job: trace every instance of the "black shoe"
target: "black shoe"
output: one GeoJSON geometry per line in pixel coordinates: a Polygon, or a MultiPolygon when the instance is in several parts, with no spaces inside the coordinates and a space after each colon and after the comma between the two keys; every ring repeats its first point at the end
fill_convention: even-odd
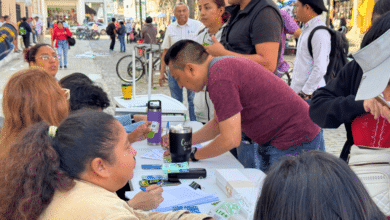
{"type": "Polygon", "coordinates": [[[60,69],[62,69],[62,66],[60,66],[60,69]]]}
{"type": "Polygon", "coordinates": [[[64,68],[67,68],[66,64],[65,66],[64,64],[64,68]]]}

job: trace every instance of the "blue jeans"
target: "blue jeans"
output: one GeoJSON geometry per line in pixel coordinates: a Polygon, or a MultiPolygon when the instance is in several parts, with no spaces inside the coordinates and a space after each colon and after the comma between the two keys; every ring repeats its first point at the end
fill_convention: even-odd
{"type": "MultiPolygon", "coordinates": [[[[35,44],[36,40],[36,34],[32,33],[33,41],[35,44]]],[[[36,32],[36,30],[34,28],[33,30],[36,32]]]]}
{"type": "Polygon", "coordinates": [[[126,114],[128,115],[116,116],[115,117],[122,125],[127,133],[131,133],[133,131],[140,125],[144,123],[145,123],[145,121],[141,121],[134,123],[132,123],[131,116],[131,114],[126,114]]]}
{"type": "MultiPolygon", "coordinates": [[[[179,86],[176,80],[171,76],[170,72],[168,72],[168,82],[171,94],[172,97],[177,100],[181,102],[183,102],[183,89],[179,87],[179,86]]],[[[195,114],[193,101],[195,94],[195,92],[187,90],[187,95],[189,108],[190,120],[192,121],[196,121],[196,116],[195,114]]]]}
{"type": "Polygon", "coordinates": [[[242,163],[245,168],[256,168],[266,172],[271,165],[285,155],[297,155],[304,152],[311,150],[316,150],[325,151],[325,146],[323,134],[323,130],[321,130],[319,134],[313,139],[307,143],[295,147],[291,147],[286,150],[282,150],[278,149],[271,144],[260,145],[256,143],[251,144],[242,142],[240,146],[237,148],[238,160],[242,163]]]}
{"type": "Polygon", "coordinates": [[[57,42],[58,46],[57,52],[59,56],[59,64],[61,68],[63,66],[62,57],[64,58],[64,64],[66,67],[67,63],[67,58],[68,50],[69,46],[67,40],[62,40],[57,42]]]}
{"type": "Polygon", "coordinates": [[[121,51],[125,52],[126,50],[125,39],[125,35],[118,35],[118,38],[120,42],[120,51],[123,52],[121,51]]]}

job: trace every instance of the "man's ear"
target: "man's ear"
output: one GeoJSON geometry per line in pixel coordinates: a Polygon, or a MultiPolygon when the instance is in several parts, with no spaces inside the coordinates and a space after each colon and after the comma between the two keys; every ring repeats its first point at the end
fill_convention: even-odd
{"type": "Polygon", "coordinates": [[[102,178],[109,178],[111,175],[111,171],[107,165],[109,163],[101,158],[96,158],[91,161],[90,166],[91,169],[94,174],[102,178]]]}
{"type": "Polygon", "coordinates": [[[191,63],[187,63],[185,67],[185,69],[186,71],[184,72],[189,72],[192,77],[195,76],[195,70],[197,67],[195,64],[191,63]]]}

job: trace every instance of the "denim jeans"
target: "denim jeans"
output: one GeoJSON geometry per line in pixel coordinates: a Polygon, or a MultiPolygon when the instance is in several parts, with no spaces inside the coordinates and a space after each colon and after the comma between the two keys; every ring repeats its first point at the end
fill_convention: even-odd
{"type": "Polygon", "coordinates": [[[118,35],[118,38],[120,42],[120,51],[123,52],[121,51],[125,52],[126,50],[125,39],[125,35],[118,35]]]}
{"type": "MultiPolygon", "coordinates": [[[[33,42],[35,43],[36,41],[36,34],[32,33],[33,42]]],[[[36,32],[36,30],[34,28],[33,30],[36,32]]]]}
{"type": "Polygon", "coordinates": [[[260,145],[256,143],[251,144],[242,142],[240,146],[237,148],[238,160],[242,163],[245,168],[256,168],[266,172],[271,165],[275,162],[279,160],[283,156],[288,154],[291,155],[298,155],[301,153],[311,150],[316,150],[325,151],[325,146],[323,134],[323,130],[322,129],[318,135],[315,138],[308,142],[304,144],[295,147],[291,147],[286,150],[282,150],[278,149],[271,144],[265,145],[260,145]]]}
{"type": "MultiPolygon", "coordinates": [[[[170,72],[168,72],[168,82],[171,94],[172,97],[177,100],[181,102],[183,102],[183,89],[179,87],[179,86],[176,80],[171,76],[170,72]]],[[[196,121],[196,116],[195,114],[193,101],[195,94],[195,92],[187,90],[187,95],[189,108],[190,120],[192,121],[196,121]]]]}
{"type": "Polygon", "coordinates": [[[57,51],[59,56],[59,64],[61,68],[63,66],[62,57],[64,60],[64,64],[66,67],[67,63],[67,58],[68,50],[69,46],[67,40],[60,40],[62,41],[58,41],[58,47],[57,51]]]}

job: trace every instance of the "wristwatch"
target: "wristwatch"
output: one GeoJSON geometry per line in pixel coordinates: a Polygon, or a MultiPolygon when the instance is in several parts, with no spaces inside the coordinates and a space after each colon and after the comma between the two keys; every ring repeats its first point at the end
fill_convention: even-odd
{"type": "Polygon", "coordinates": [[[194,156],[197,150],[197,148],[195,147],[193,147],[190,154],[190,157],[193,162],[197,162],[199,160],[195,159],[195,156],[194,156]]]}

